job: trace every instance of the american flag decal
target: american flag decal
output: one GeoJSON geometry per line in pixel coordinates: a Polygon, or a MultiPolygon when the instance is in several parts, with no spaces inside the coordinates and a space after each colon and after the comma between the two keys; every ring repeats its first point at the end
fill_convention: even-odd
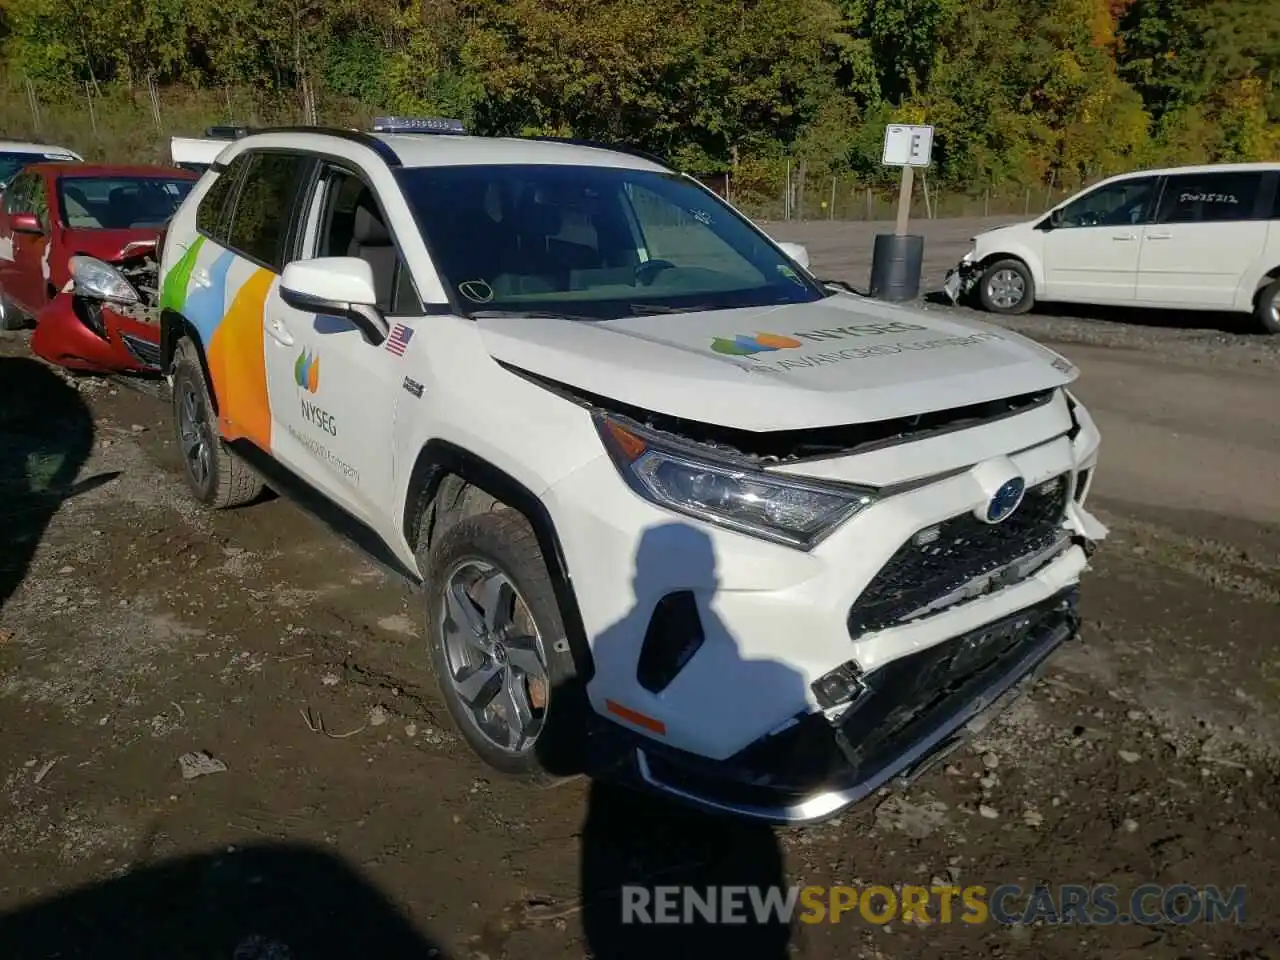
{"type": "Polygon", "coordinates": [[[403,356],[414,333],[413,329],[401,323],[396,323],[389,336],[386,343],[386,349],[397,357],[403,356]]]}

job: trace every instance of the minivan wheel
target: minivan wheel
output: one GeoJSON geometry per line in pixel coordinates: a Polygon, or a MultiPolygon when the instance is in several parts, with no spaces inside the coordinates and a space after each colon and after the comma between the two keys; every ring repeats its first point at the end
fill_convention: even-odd
{"type": "Polygon", "coordinates": [[[1034,281],[1026,265],[1017,259],[1003,259],[992,264],[983,272],[979,285],[979,294],[982,305],[989,312],[1006,315],[1023,314],[1030,310],[1034,302],[1034,281]]]}
{"type": "Polygon", "coordinates": [[[1280,334],[1280,278],[1273,281],[1259,293],[1255,308],[1255,316],[1263,332],[1271,334],[1280,334]]]}
{"type": "Polygon", "coordinates": [[[220,439],[207,385],[195,346],[185,337],[178,345],[174,355],[172,397],[175,434],[183,465],[183,473],[189,488],[198,501],[216,509],[225,509],[250,502],[261,494],[264,484],[260,477],[224,447],[220,439]]]}
{"type": "Polygon", "coordinates": [[[449,525],[429,548],[419,548],[419,565],[424,574],[429,658],[443,699],[458,730],[479,758],[500,772],[546,781],[561,774],[562,757],[575,729],[576,696],[563,688],[573,673],[564,627],[548,572],[532,528],[521,514],[500,507],[497,511],[465,517],[449,525]]]}

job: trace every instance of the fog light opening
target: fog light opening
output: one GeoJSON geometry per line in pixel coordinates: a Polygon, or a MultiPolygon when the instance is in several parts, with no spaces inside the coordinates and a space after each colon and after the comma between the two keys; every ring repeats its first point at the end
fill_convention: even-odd
{"type": "Polygon", "coordinates": [[[856,662],[850,661],[816,680],[811,686],[816,700],[823,711],[851,704],[863,696],[867,689],[862,677],[862,671],[856,662]]]}
{"type": "Polygon", "coordinates": [[[652,693],[658,693],[668,686],[702,646],[705,636],[694,593],[688,589],[667,594],[658,601],[645,634],[637,666],[637,680],[642,687],[652,693]]]}

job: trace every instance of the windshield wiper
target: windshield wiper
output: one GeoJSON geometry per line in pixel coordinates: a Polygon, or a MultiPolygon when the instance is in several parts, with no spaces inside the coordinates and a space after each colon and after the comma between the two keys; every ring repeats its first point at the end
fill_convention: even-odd
{"type": "Polygon", "coordinates": [[[489,309],[485,310],[472,311],[465,315],[473,319],[498,318],[531,319],[557,319],[588,322],[600,322],[605,318],[553,311],[489,309]]]}
{"type": "Polygon", "coordinates": [[[630,304],[629,309],[633,315],[639,316],[643,315],[668,314],[707,311],[727,308],[709,304],[699,304],[691,306],[679,307],[660,304],[646,303],[630,304]]]}

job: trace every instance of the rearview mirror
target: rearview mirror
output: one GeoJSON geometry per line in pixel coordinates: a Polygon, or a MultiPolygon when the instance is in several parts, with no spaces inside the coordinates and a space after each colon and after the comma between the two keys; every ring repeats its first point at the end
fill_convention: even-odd
{"type": "Polygon", "coordinates": [[[38,217],[33,213],[15,213],[10,216],[10,223],[14,232],[27,234],[42,235],[44,231],[38,217]]]}
{"type": "Polygon", "coordinates": [[[809,255],[807,249],[804,245],[792,242],[783,242],[778,245],[784,253],[803,268],[807,270],[810,265],[809,255]]]}
{"type": "Polygon", "coordinates": [[[349,319],[360,331],[365,340],[375,346],[385,341],[389,328],[379,308],[370,264],[360,258],[346,257],[321,257],[291,262],[285,267],[280,284],[280,297],[289,306],[300,311],[349,319]]]}

